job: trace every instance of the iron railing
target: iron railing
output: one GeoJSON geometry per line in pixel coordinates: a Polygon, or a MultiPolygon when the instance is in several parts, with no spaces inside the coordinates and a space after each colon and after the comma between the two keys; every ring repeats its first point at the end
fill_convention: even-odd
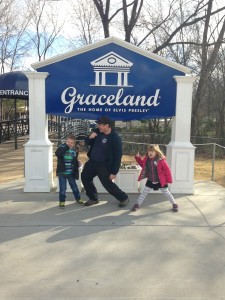
{"type": "Polygon", "coordinates": [[[14,121],[16,120],[4,121],[0,122],[0,143],[4,143],[2,142],[8,141],[15,138],[15,136],[20,137],[20,136],[24,136],[29,134],[29,120],[27,119],[17,119],[19,120],[14,121]]]}

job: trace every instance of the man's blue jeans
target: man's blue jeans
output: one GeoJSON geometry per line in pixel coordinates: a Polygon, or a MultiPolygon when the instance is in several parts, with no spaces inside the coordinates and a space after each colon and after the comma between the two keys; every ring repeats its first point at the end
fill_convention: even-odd
{"type": "Polygon", "coordinates": [[[69,184],[73,193],[74,197],[76,200],[80,200],[80,193],[75,180],[72,176],[58,176],[59,184],[59,200],[60,202],[64,202],[66,198],[67,182],[67,180],[69,184]]]}

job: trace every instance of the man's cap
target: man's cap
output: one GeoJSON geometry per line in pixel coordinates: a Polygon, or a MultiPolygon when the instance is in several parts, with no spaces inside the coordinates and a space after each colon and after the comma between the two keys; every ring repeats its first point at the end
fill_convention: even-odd
{"type": "Polygon", "coordinates": [[[98,118],[96,122],[98,124],[107,124],[111,125],[112,123],[112,121],[110,120],[111,119],[106,116],[102,116],[98,118]]]}

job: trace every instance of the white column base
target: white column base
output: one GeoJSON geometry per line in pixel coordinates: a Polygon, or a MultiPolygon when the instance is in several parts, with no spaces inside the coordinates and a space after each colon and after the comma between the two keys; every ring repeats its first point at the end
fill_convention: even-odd
{"type": "Polygon", "coordinates": [[[167,160],[169,165],[170,165],[173,178],[173,182],[170,186],[171,193],[190,194],[194,194],[194,167],[195,151],[195,147],[189,142],[177,142],[171,141],[167,147],[167,160]]]}
{"type": "Polygon", "coordinates": [[[139,186],[138,177],[141,170],[141,167],[140,169],[139,165],[137,169],[119,169],[119,171],[115,180],[115,182],[121,190],[122,190],[126,193],[139,193],[139,186]]]}
{"type": "Polygon", "coordinates": [[[24,145],[25,149],[25,179],[24,192],[50,192],[54,186],[53,177],[53,144],[49,141],[37,140],[33,140],[28,142],[24,145]]]}

